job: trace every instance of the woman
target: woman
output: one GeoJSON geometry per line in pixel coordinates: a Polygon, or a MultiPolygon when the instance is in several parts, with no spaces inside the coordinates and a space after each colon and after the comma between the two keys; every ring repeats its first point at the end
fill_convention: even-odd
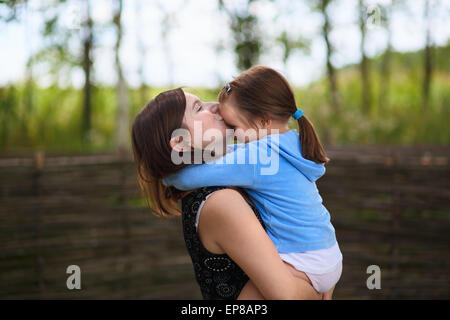
{"type": "Polygon", "coordinates": [[[193,262],[196,278],[205,299],[313,299],[330,298],[331,293],[321,296],[312,286],[307,276],[282,262],[273,244],[265,232],[255,208],[248,203],[242,193],[235,190],[216,187],[203,188],[183,194],[172,187],[165,187],[162,182],[163,178],[182,169],[187,165],[186,161],[179,163],[173,160],[174,154],[193,160],[197,151],[205,149],[211,143],[202,135],[196,135],[196,123],[202,123],[202,133],[210,129],[220,130],[223,141],[214,141],[226,145],[226,126],[218,111],[218,103],[205,103],[193,95],[183,92],[180,88],[161,93],[146,105],[135,118],[132,128],[132,143],[140,187],[152,203],[155,214],[163,216],[180,215],[176,200],[182,198],[182,211],[183,229],[187,248],[193,262]],[[203,137],[200,139],[188,140],[172,133],[181,128],[188,132],[190,137],[203,137]]]}

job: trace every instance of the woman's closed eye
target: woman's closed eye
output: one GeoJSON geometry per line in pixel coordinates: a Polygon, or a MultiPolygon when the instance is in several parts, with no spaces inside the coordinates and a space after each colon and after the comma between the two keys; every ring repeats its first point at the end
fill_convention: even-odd
{"type": "Polygon", "coordinates": [[[196,99],[192,105],[192,111],[196,113],[197,113],[203,109],[203,104],[201,100],[200,99],[196,99]]]}
{"type": "Polygon", "coordinates": [[[224,121],[227,127],[232,128],[230,129],[235,129],[235,126],[232,125],[224,121]]]}

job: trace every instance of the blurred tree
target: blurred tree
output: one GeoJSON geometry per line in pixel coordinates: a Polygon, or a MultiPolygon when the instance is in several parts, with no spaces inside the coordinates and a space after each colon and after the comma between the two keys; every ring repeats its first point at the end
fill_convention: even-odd
{"type": "Polygon", "coordinates": [[[336,69],[335,68],[331,60],[334,53],[334,49],[329,37],[331,29],[331,25],[330,18],[328,11],[329,7],[333,0],[308,0],[308,4],[311,5],[313,10],[320,12],[323,18],[323,22],[321,32],[326,48],[326,61],[327,77],[328,79],[332,106],[334,111],[338,112],[340,109],[340,102],[336,69]]]}
{"type": "MultiPolygon", "coordinates": [[[[28,119],[33,109],[33,83],[32,62],[32,58],[30,57],[27,62],[26,66],[25,87],[22,96],[23,100],[18,98],[19,92],[14,86],[10,86],[6,93],[5,99],[1,99],[4,103],[2,106],[3,112],[1,130],[1,137],[0,146],[6,146],[7,141],[7,137],[10,133],[10,129],[17,123],[20,129],[20,135],[26,140],[28,136],[28,119]],[[23,102],[23,109],[19,110],[16,106],[20,104],[19,101],[23,102]]],[[[23,14],[28,12],[28,0],[9,0],[7,1],[0,1],[0,22],[10,23],[10,22],[22,20],[23,14]]],[[[28,41],[24,44],[27,49],[27,53],[31,56],[30,42],[28,41]]],[[[25,29],[27,36],[29,33],[29,27],[26,17],[24,19],[25,25],[25,29]]]]}
{"type": "Polygon", "coordinates": [[[85,19],[83,25],[83,33],[82,37],[83,45],[83,60],[82,65],[84,72],[84,86],[83,90],[84,94],[83,101],[82,124],[82,137],[84,142],[89,143],[91,129],[92,107],[92,67],[93,63],[92,59],[93,39],[93,22],[91,15],[90,0],[85,0],[85,19]]]}
{"type": "Polygon", "coordinates": [[[392,51],[392,27],[391,23],[392,19],[392,15],[394,4],[398,1],[392,0],[392,2],[386,4],[383,8],[383,13],[381,17],[382,24],[386,30],[387,36],[387,41],[386,48],[383,54],[381,62],[380,79],[379,102],[380,109],[384,107],[388,107],[390,102],[389,98],[390,78],[391,73],[392,51]]]}
{"type": "Polygon", "coordinates": [[[333,106],[336,111],[340,110],[340,104],[338,92],[338,86],[336,76],[336,72],[331,60],[334,50],[332,44],[330,43],[329,36],[331,27],[330,23],[330,19],[328,14],[327,9],[332,0],[320,0],[319,7],[324,19],[322,30],[322,34],[327,48],[326,57],[327,72],[329,81],[332,101],[333,106]]]}
{"type": "Polygon", "coordinates": [[[360,68],[362,84],[361,101],[361,106],[362,108],[368,115],[371,111],[371,105],[372,101],[371,90],[370,67],[369,63],[370,63],[365,51],[366,39],[367,25],[366,27],[367,17],[367,8],[364,0],[359,0],[358,10],[359,12],[359,25],[361,36],[360,46],[361,56],[360,68]]]}
{"type": "MultiPolygon", "coordinates": [[[[149,99],[148,94],[147,96],[148,90],[148,86],[146,82],[144,73],[146,62],[147,53],[147,49],[144,43],[143,38],[143,32],[137,32],[137,44],[140,61],[139,60],[138,73],[140,82],[139,91],[139,105],[142,107],[149,99]]],[[[136,24],[136,30],[143,30],[142,23],[142,2],[137,0],[135,8],[136,16],[135,22],[136,24]]]]}
{"type": "MultiPolygon", "coordinates": [[[[30,116],[34,109],[34,89],[33,66],[34,63],[33,58],[33,51],[31,46],[31,42],[27,39],[26,44],[27,52],[29,57],[26,66],[26,79],[24,93],[24,108],[23,112],[21,116],[21,132],[24,138],[24,140],[28,138],[29,130],[28,125],[28,121],[30,116]]],[[[30,32],[29,19],[26,18],[24,22],[25,24],[25,31],[29,38],[30,32]]],[[[28,15],[27,4],[26,2],[25,6],[25,10],[28,15]]]]}
{"type": "Polygon", "coordinates": [[[118,104],[116,140],[118,150],[121,155],[126,152],[127,143],[129,139],[128,125],[129,105],[129,101],[127,84],[124,77],[122,65],[120,59],[120,51],[122,42],[123,30],[122,22],[123,0],[115,0],[115,5],[113,21],[116,28],[117,34],[115,49],[115,63],[117,74],[117,100],[118,104]]]}
{"type": "Polygon", "coordinates": [[[424,18],[426,25],[426,34],[424,54],[424,66],[422,88],[422,108],[427,110],[429,103],[430,89],[431,85],[433,68],[432,40],[431,37],[431,20],[430,15],[431,5],[430,0],[425,0],[424,6],[425,6],[424,14],[424,18]]]}
{"type": "Polygon", "coordinates": [[[8,145],[9,136],[12,130],[11,129],[17,121],[18,113],[17,115],[18,95],[18,91],[14,85],[11,85],[7,87],[0,88],[0,126],[0,148],[4,150],[8,145]]]}
{"type": "Polygon", "coordinates": [[[283,56],[282,58],[285,69],[286,72],[287,70],[287,63],[293,51],[298,50],[304,51],[307,53],[311,52],[310,51],[310,41],[306,39],[302,38],[297,38],[299,39],[295,40],[291,38],[286,30],[285,30],[277,37],[276,41],[281,44],[281,45],[283,49],[283,56]]]}
{"type": "Polygon", "coordinates": [[[171,53],[170,42],[170,34],[174,26],[175,22],[175,17],[176,13],[168,9],[165,4],[165,1],[158,1],[157,4],[159,11],[162,13],[161,30],[162,47],[164,51],[165,58],[167,59],[167,63],[169,82],[169,86],[173,86],[174,80],[174,64],[171,53]]]}
{"type": "Polygon", "coordinates": [[[84,74],[83,97],[83,102],[81,116],[80,137],[84,144],[90,143],[92,93],[93,89],[92,70],[93,63],[92,58],[92,52],[94,45],[94,24],[91,17],[90,6],[90,0],[85,0],[82,2],[76,2],[76,8],[84,8],[76,11],[83,14],[83,21],[78,25],[69,25],[66,14],[68,1],[64,0],[54,0],[54,1],[41,3],[37,10],[41,13],[44,18],[44,27],[42,31],[42,40],[43,46],[29,58],[28,65],[44,63],[48,66],[48,70],[47,75],[53,75],[55,83],[62,77],[71,80],[70,74],[73,68],[81,68],[84,74]],[[75,43],[81,44],[81,51],[76,50],[70,45],[75,43]]]}
{"type": "Polygon", "coordinates": [[[246,0],[244,10],[232,9],[226,5],[224,0],[218,0],[219,9],[226,13],[230,21],[230,28],[232,32],[234,41],[235,41],[234,51],[238,59],[237,64],[238,69],[242,71],[247,69],[258,63],[262,48],[262,41],[258,26],[258,17],[250,12],[250,5],[259,0],[246,0]]]}
{"type": "Polygon", "coordinates": [[[7,9],[5,10],[0,10],[0,21],[9,22],[13,21],[18,19],[18,16],[21,10],[24,9],[25,5],[27,4],[28,0],[10,0],[2,1],[0,0],[0,9],[3,8],[7,9]]]}

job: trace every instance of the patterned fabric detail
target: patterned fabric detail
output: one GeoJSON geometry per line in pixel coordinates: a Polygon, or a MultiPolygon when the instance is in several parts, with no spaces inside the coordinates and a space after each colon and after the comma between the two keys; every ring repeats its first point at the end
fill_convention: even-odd
{"type": "MultiPolygon", "coordinates": [[[[215,191],[222,189],[226,189],[228,187],[205,187],[192,192],[182,199],[182,221],[185,243],[193,264],[195,277],[200,287],[202,295],[205,300],[220,300],[224,299],[235,300],[239,295],[241,290],[249,279],[247,275],[242,270],[227,254],[215,254],[208,251],[201,242],[196,230],[195,223],[195,219],[200,205],[208,195],[215,191]]],[[[251,204],[252,209],[260,222],[264,228],[264,224],[255,206],[251,204]]]]}

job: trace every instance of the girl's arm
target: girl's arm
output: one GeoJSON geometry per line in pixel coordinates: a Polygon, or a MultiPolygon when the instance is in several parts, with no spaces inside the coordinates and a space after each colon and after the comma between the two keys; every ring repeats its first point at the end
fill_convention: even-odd
{"type": "Polygon", "coordinates": [[[202,187],[211,186],[231,186],[250,187],[254,186],[255,178],[257,171],[257,152],[256,145],[252,144],[247,144],[246,146],[238,148],[211,162],[203,164],[194,164],[187,167],[182,170],[163,179],[163,184],[167,186],[173,186],[179,190],[190,190],[202,187]]]}
{"type": "Polygon", "coordinates": [[[250,207],[237,191],[230,189],[224,189],[215,192],[207,199],[202,209],[199,222],[199,234],[203,243],[212,243],[212,247],[216,248],[215,253],[226,253],[236,262],[249,277],[254,285],[265,299],[320,299],[321,297],[309,283],[294,276],[282,261],[275,247],[250,207]]]}

